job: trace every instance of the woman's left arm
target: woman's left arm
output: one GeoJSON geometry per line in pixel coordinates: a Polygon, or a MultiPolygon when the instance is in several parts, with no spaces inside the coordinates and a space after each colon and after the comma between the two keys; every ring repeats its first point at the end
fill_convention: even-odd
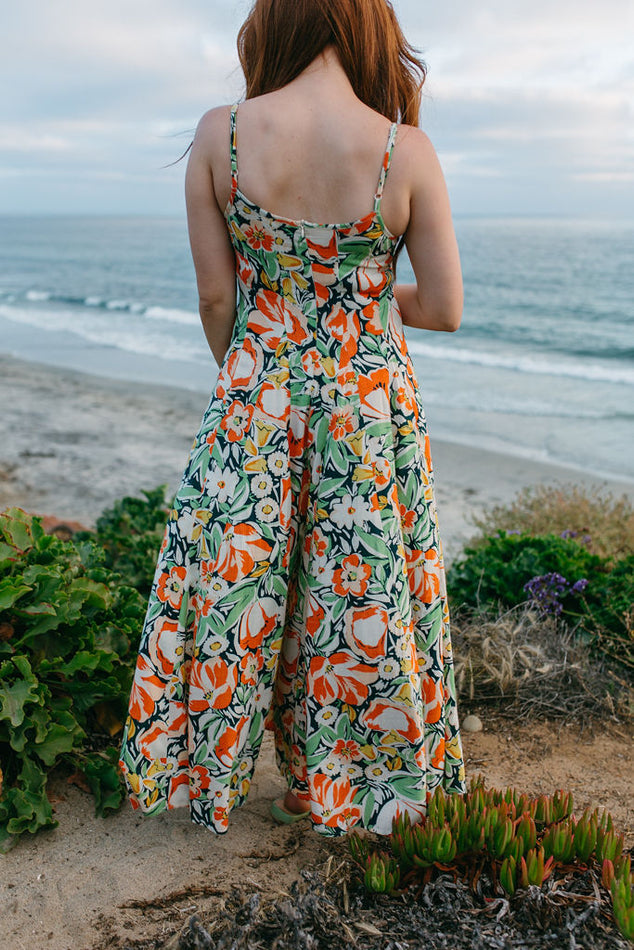
{"type": "Polygon", "coordinates": [[[229,110],[218,108],[205,113],[198,124],[191,149],[185,176],[185,190],[188,230],[199,295],[199,311],[205,335],[215,359],[220,367],[229,346],[235,321],[236,293],[236,270],[235,257],[224,216],[216,198],[211,159],[218,147],[221,128],[229,124],[223,113],[229,110]]]}

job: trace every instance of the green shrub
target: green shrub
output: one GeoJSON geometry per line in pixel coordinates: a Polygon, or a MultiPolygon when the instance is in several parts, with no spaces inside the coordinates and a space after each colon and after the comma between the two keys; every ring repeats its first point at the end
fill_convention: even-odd
{"type": "Polygon", "coordinates": [[[513,606],[528,601],[534,603],[545,614],[555,614],[570,625],[576,625],[579,637],[587,641],[595,655],[607,655],[628,671],[634,670],[634,554],[615,560],[594,555],[576,539],[553,534],[534,536],[527,533],[509,533],[499,530],[496,534],[480,539],[478,545],[469,545],[464,550],[464,556],[447,569],[447,587],[451,607],[513,606]]]}
{"type": "Polygon", "coordinates": [[[145,498],[126,496],[104,511],[97,520],[94,532],[80,532],[75,534],[74,540],[92,539],[105,550],[105,567],[121,574],[127,583],[135,588],[145,597],[149,596],[169,509],[165,499],[166,486],[162,485],[150,490],[141,491],[145,498]]]}
{"type": "MultiPolygon", "coordinates": [[[[472,606],[498,602],[508,606],[520,603],[528,599],[523,586],[533,578],[553,572],[559,573],[571,583],[583,578],[588,580],[588,589],[600,579],[602,583],[608,570],[602,558],[592,554],[577,541],[552,534],[539,537],[525,533],[513,534],[501,530],[495,535],[486,536],[477,546],[470,545],[464,548],[464,557],[454,562],[447,572],[448,595],[455,605],[465,604],[472,606]]],[[[566,607],[576,608],[577,598],[570,594],[566,607]]]]}
{"type": "Polygon", "coordinates": [[[95,752],[87,747],[88,729],[113,735],[125,717],[146,603],[142,596],[103,564],[105,552],[91,541],[69,542],[44,533],[40,519],[14,507],[0,514],[0,762],[3,782],[0,794],[0,850],[7,850],[21,833],[56,825],[46,793],[47,772],[64,759],[83,772],[95,795],[98,815],[121,804],[122,793],[116,767],[116,749],[95,752]]]}

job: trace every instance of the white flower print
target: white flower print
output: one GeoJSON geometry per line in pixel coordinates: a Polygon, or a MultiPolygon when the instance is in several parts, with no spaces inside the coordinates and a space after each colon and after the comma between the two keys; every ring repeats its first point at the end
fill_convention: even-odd
{"type": "Polygon", "coordinates": [[[320,766],[321,771],[322,771],[329,775],[337,775],[341,770],[342,763],[338,757],[331,753],[325,757],[320,766]]]}
{"type": "Polygon", "coordinates": [[[337,708],[331,705],[325,705],[316,713],[316,720],[322,725],[331,724],[337,721],[338,715],[337,708]]]}
{"type": "Polygon", "coordinates": [[[378,666],[381,677],[387,679],[392,679],[400,674],[400,664],[395,658],[389,657],[384,657],[379,662],[378,666]]]}
{"type": "Polygon", "coordinates": [[[279,477],[283,477],[287,475],[289,462],[288,455],[280,451],[275,451],[268,454],[267,459],[269,470],[279,477]]]}
{"type": "Polygon", "coordinates": [[[361,526],[372,520],[372,515],[368,502],[363,498],[359,496],[354,497],[349,493],[345,493],[341,499],[332,506],[329,516],[330,520],[340,527],[352,528],[356,525],[361,526]]]}
{"type": "Polygon", "coordinates": [[[239,483],[240,477],[238,472],[232,471],[227,468],[221,469],[218,465],[214,465],[209,468],[205,485],[205,494],[218,497],[219,502],[224,503],[233,496],[239,483]]]}
{"type": "Polygon", "coordinates": [[[251,487],[254,495],[259,498],[263,498],[269,496],[273,488],[273,478],[266,472],[262,472],[255,476],[251,480],[251,487]]]}
{"type": "Polygon", "coordinates": [[[269,498],[263,498],[256,504],[255,509],[256,517],[261,521],[269,523],[275,520],[279,511],[279,507],[276,502],[269,498]]]}

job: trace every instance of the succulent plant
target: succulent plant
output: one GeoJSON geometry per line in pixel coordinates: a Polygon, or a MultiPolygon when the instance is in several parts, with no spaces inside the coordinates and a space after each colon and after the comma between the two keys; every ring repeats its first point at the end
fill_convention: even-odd
{"type": "Polygon", "coordinates": [[[504,790],[486,788],[480,775],[463,795],[447,794],[438,787],[428,800],[427,814],[413,826],[408,812],[394,818],[390,837],[391,855],[371,850],[369,843],[353,832],[349,837],[351,856],[363,872],[366,888],[376,893],[397,893],[397,887],[428,882],[436,869],[463,871],[473,889],[482,870],[488,865],[494,888],[498,886],[512,897],[519,887],[540,886],[549,878],[557,866],[567,866],[573,870],[593,862],[601,869],[601,883],[610,893],[617,925],[629,940],[634,934],[634,894],[630,855],[623,853],[624,835],[616,833],[610,813],[586,809],[578,820],[573,813],[573,794],[560,789],[550,796],[542,795],[532,798],[511,787],[504,790]]]}
{"type": "Polygon", "coordinates": [[[392,894],[396,889],[400,881],[400,871],[397,862],[391,857],[374,852],[367,857],[364,878],[364,883],[367,890],[376,893],[383,893],[392,894]]]}

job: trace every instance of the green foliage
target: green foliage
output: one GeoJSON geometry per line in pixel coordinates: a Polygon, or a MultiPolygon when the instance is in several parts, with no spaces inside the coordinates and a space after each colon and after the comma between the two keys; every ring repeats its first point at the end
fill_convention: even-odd
{"type": "Polygon", "coordinates": [[[97,728],[104,706],[113,718],[124,719],[131,687],[136,649],[146,606],[144,598],[104,565],[104,551],[91,541],[68,542],[44,532],[40,519],[14,507],[0,514],[0,757],[2,776],[0,799],[0,850],[7,850],[23,832],[56,825],[46,793],[47,771],[66,759],[83,771],[95,795],[98,815],[118,805],[122,797],[113,749],[97,754],[85,753],[88,731],[97,728]]]}
{"type": "MultiPolygon", "coordinates": [[[[474,605],[499,602],[507,606],[520,603],[527,598],[522,586],[533,577],[556,571],[572,582],[585,577],[589,582],[588,588],[599,579],[602,583],[608,570],[604,561],[573,539],[563,538],[557,535],[534,536],[526,533],[509,535],[500,530],[495,536],[488,536],[477,546],[467,546],[464,550],[464,557],[456,561],[447,571],[447,583],[450,600],[457,606],[461,604],[474,605]]],[[[576,608],[577,600],[572,596],[570,606],[576,608]]]]}
{"type": "Polygon", "coordinates": [[[142,490],[143,498],[127,496],[115,503],[112,508],[105,510],[97,520],[95,532],[82,532],[75,535],[75,541],[92,539],[105,550],[105,567],[121,574],[129,584],[139,591],[145,597],[149,596],[159,551],[169,511],[165,498],[166,484],[150,490],[142,490]]]}
{"type": "Polygon", "coordinates": [[[629,855],[623,854],[624,835],[615,835],[611,814],[587,809],[578,820],[573,816],[573,792],[556,791],[553,795],[530,798],[510,787],[505,790],[485,789],[480,775],[471,780],[468,793],[447,795],[439,786],[428,801],[425,816],[413,826],[407,811],[393,819],[392,832],[386,843],[391,853],[371,846],[354,831],[348,835],[349,852],[367,890],[371,892],[402,895],[412,886],[428,883],[438,871],[452,871],[455,879],[460,875],[475,891],[484,869],[488,872],[494,893],[514,895],[519,888],[542,884],[560,868],[564,877],[584,872],[590,866],[599,873],[604,887],[611,900],[615,919],[622,933],[631,940],[634,927],[634,883],[629,855]]]}
{"type": "Polygon", "coordinates": [[[447,583],[450,606],[455,609],[462,605],[473,607],[492,605],[514,606],[530,599],[525,586],[532,580],[552,576],[568,583],[560,585],[560,594],[552,596],[551,604],[558,608],[554,612],[570,625],[577,625],[577,635],[586,641],[595,655],[606,655],[627,670],[634,671],[634,553],[616,560],[592,554],[579,540],[554,534],[534,536],[525,532],[517,534],[499,530],[496,535],[490,535],[464,549],[464,556],[452,564],[447,573],[447,583]],[[572,591],[572,584],[583,580],[588,582],[582,591],[572,591]]]}

